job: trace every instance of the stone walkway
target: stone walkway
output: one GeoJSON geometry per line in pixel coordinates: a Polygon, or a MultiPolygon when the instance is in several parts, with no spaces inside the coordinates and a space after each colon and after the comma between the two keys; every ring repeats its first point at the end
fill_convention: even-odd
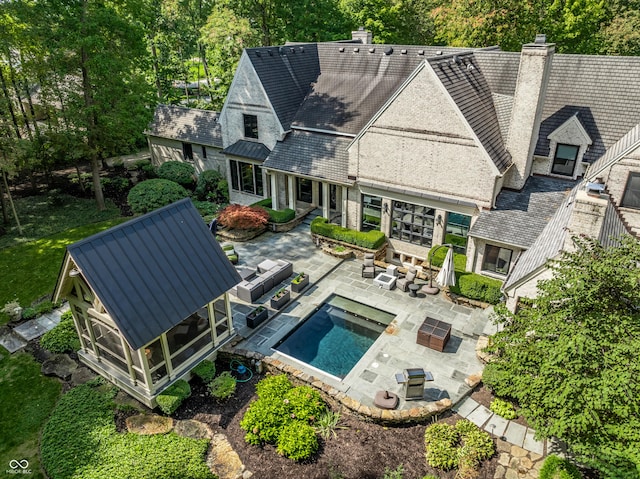
{"type": "Polygon", "coordinates": [[[9,353],[13,353],[25,347],[29,341],[40,337],[55,327],[60,321],[61,315],[70,308],[66,303],[64,306],[51,312],[34,319],[29,320],[13,328],[0,336],[0,346],[4,347],[9,353]]]}

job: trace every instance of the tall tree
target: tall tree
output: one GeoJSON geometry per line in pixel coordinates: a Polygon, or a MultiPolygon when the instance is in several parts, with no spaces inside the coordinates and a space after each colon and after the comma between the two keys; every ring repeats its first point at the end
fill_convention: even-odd
{"type": "Polygon", "coordinates": [[[634,238],[627,236],[621,239],[619,246],[606,249],[595,240],[575,238],[577,251],[563,254],[561,260],[552,263],[553,279],[538,282],[539,295],[529,304],[524,304],[516,314],[511,314],[504,307],[496,309],[496,320],[505,326],[503,331],[493,336],[491,349],[498,357],[486,367],[483,379],[498,395],[515,399],[532,427],[543,437],[556,437],[565,442],[581,462],[598,469],[607,478],[637,478],[640,474],[640,312],[640,243],[634,238]]]}

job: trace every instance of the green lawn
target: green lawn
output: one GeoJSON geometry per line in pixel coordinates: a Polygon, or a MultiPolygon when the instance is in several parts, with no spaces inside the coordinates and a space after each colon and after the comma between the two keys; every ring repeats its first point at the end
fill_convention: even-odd
{"type": "Polygon", "coordinates": [[[45,377],[40,374],[40,364],[35,361],[31,355],[24,353],[16,353],[9,356],[4,349],[0,347],[0,353],[4,356],[0,361],[0,439],[0,472],[4,472],[11,460],[21,461],[26,459],[32,472],[29,478],[45,478],[40,469],[40,458],[38,451],[40,431],[54,407],[60,395],[61,389],[60,383],[54,379],[45,377]]]}
{"type": "MultiPolygon", "coordinates": [[[[98,232],[104,230],[127,220],[127,218],[117,217],[110,220],[72,228],[57,234],[20,245],[0,250],[0,307],[16,297],[22,306],[28,306],[35,300],[53,291],[60,269],[66,246],[98,232]]],[[[6,322],[9,318],[4,314],[0,312],[0,325],[6,322]]]]}

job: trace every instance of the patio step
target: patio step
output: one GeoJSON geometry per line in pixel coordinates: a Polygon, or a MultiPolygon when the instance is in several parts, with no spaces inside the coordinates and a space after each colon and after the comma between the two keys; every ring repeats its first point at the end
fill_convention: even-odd
{"type": "Polygon", "coordinates": [[[322,215],[322,210],[318,208],[316,208],[307,214],[302,222],[304,224],[308,226],[310,226],[311,222],[317,217],[322,215]]]}

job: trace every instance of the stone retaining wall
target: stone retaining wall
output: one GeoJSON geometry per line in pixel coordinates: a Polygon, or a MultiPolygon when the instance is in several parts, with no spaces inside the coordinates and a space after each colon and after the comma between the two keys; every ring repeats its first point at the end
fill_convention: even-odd
{"type": "Polygon", "coordinates": [[[299,370],[292,366],[270,357],[266,357],[259,353],[240,349],[222,349],[219,354],[226,355],[231,359],[243,358],[262,362],[264,369],[269,372],[275,374],[284,373],[288,375],[294,383],[310,385],[319,391],[327,403],[334,407],[344,407],[354,414],[366,420],[370,420],[384,424],[400,424],[421,421],[442,413],[452,407],[451,399],[447,398],[424,405],[401,410],[387,410],[365,405],[327,384],[315,377],[299,370]]]}
{"type": "Polygon", "coordinates": [[[356,257],[363,260],[365,253],[374,253],[376,261],[380,261],[384,259],[386,255],[386,251],[388,243],[386,242],[378,249],[370,249],[362,247],[356,245],[313,233],[310,233],[315,244],[321,247],[325,245],[335,246],[340,245],[353,251],[356,257]]]}

